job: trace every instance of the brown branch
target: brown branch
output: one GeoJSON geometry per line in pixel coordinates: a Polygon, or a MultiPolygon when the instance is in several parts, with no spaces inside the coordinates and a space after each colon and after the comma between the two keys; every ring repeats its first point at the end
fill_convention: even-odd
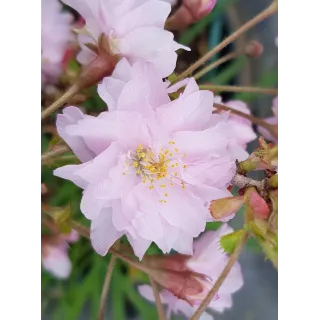
{"type": "Polygon", "coordinates": [[[248,233],[245,233],[241,240],[232,254],[229,259],[228,262],[220,275],[214,285],[200,305],[194,314],[190,319],[191,320],[198,320],[207,307],[218,290],[228,275],[233,266],[237,260],[243,248],[248,237],[248,233]]]}
{"type": "Polygon", "coordinates": [[[193,64],[186,70],[176,77],[175,83],[187,77],[217,53],[235,40],[240,36],[262,21],[276,13],[278,10],[278,5],[277,1],[273,1],[268,7],[252,19],[243,25],[236,31],[215,47],[193,64]]]}
{"type": "Polygon", "coordinates": [[[166,320],[166,318],[161,300],[160,294],[159,292],[157,283],[155,282],[151,276],[149,276],[151,287],[152,285],[153,293],[155,298],[156,308],[157,306],[158,318],[160,320],[166,320]]]}
{"type": "Polygon", "coordinates": [[[204,75],[218,66],[224,63],[233,59],[242,54],[243,53],[233,52],[224,56],[210,64],[206,67],[202,69],[194,75],[194,79],[196,80],[200,78],[204,75]]]}
{"type": "Polygon", "coordinates": [[[63,145],[58,148],[56,148],[53,150],[47,152],[41,156],[41,163],[43,163],[44,162],[67,152],[71,150],[70,149],[67,145],[63,145]]]}
{"type": "Polygon", "coordinates": [[[79,86],[77,85],[73,85],[57,100],[47,108],[41,113],[41,120],[45,119],[47,117],[52,113],[59,109],[62,106],[79,91],[79,86]]]}
{"type": "Polygon", "coordinates": [[[278,89],[270,88],[249,87],[234,86],[214,85],[200,85],[199,88],[205,90],[209,90],[223,92],[239,92],[258,93],[270,95],[278,95],[278,89]]]}

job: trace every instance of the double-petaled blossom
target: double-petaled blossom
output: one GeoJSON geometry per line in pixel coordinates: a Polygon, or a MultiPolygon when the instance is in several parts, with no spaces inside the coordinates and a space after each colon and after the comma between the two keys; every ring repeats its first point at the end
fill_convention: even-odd
{"type": "Polygon", "coordinates": [[[86,24],[85,28],[79,33],[78,39],[82,50],[78,56],[78,61],[83,64],[86,65],[93,61],[97,55],[96,49],[92,50],[93,47],[99,47],[100,39],[103,34],[107,38],[108,45],[104,44],[103,50],[109,51],[108,54],[127,58],[130,63],[138,61],[149,62],[153,64],[162,77],[167,77],[172,73],[176,65],[177,55],[175,51],[180,48],[189,49],[180,45],[173,40],[173,35],[171,32],[164,30],[164,24],[171,10],[171,5],[165,1],[157,0],[89,0],[63,0],[63,2],[78,11],[85,20],[86,24]]]}
{"type": "MultiPolygon", "coordinates": [[[[272,110],[274,115],[273,117],[269,117],[263,120],[266,122],[272,125],[277,126],[278,124],[278,97],[277,97],[273,99],[273,103],[272,110]]],[[[266,129],[259,126],[258,129],[261,134],[268,140],[272,142],[277,143],[278,141],[278,139],[276,138],[267,130],[266,129]]]]}
{"type": "Polygon", "coordinates": [[[136,63],[132,68],[126,59],[122,59],[117,65],[112,77],[106,78],[100,86],[98,92],[107,104],[110,112],[103,112],[97,117],[85,115],[76,107],[65,108],[62,115],[58,115],[57,128],[60,135],[83,163],[79,165],[69,165],[55,170],[55,175],[72,181],[84,190],[80,208],[86,217],[91,220],[91,240],[94,248],[100,255],[105,255],[116,239],[126,235],[138,257],[142,257],[153,240],[163,252],[168,252],[172,249],[184,254],[193,254],[192,242],[204,229],[207,220],[213,221],[208,209],[211,200],[232,195],[227,189],[235,172],[235,162],[237,150],[233,150],[228,135],[231,129],[224,116],[216,114],[212,116],[213,94],[208,91],[200,91],[194,79],[189,79],[184,91],[176,100],[170,101],[166,86],[151,64],[136,63]]]}
{"type": "MultiPolygon", "coordinates": [[[[205,275],[211,280],[211,288],[228,262],[228,257],[223,251],[220,246],[220,240],[221,236],[231,233],[233,230],[225,224],[217,231],[209,231],[205,233],[198,239],[194,243],[194,253],[192,257],[182,259],[177,255],[172,255],[170,263],[166,262],[165,265],[169,267],[173,265],[175,269],[185,270],[186,269],[205,275]],[[176,260],[175,264],[172,263],[176,260]]],[[[240,264],[236,262],[227,277],[210,303],[207,308],[220,312],[232,306],[232,294],[241,288],[243,284],[243,281],[240,264]]],[[[171,292],[165,289],[160,292],[162,303],[167,305],[167,317],[169,320],[171,313],[182,314],[189,319],[197,308],[208,292],[207,285],[203,287],[203,294],[201,299],[197,300],[189,299],[195,303],[187,303],[185,299],[180,299],[171,292]]],[[[141,285],[138,289],[141,295],[150,301],[154,301],[154,296],[150,285],[141,285]]],[[[205,312],[200,319],[207,320],[212,320],[213,318],[209,313],[205,312]]],[[[160,261],[156,262],[161,266],[160,261]]]]}
{"type": "Polygon", "coordinates": [[[55,82],[62,72],[62,64],[69,45],[74,37],[72,33],[71,26],[73,19],[72,15],[66,12],[62,12],[62,4],[57,0],[42,0],[41,5],[41,79],[42,85],[51,82],[55,82]]]}
{"type": "Polygon", "coordinates": [[[68,255],[68,251],[69,243],[75,243],[78,239],[78,235],[76,231],[72,231],[70,235],[44,236],[42,236],[41,252],[42,254],[42,264],[43,268],[58,278],[65,279],[70,275],[72,265],[70,259],[68,255]]]}
{"type": "MultiPolygon", "coordinates": [[[[254,140],[257,136],[252,128],[252,124],[249,120],[237,115],[232,113],[228,111],[219,111],[219,114],[226,116],[226,122],[230,125],[230,129],[227,136],[231,138],[229,143],[230,147],[230,151],[236,151],[237,160],[241,161],[246,159],[248,156],[246,149],[248,143],[254,140]]],[[[247,105],[243,102],[239,100],[235,100],[226,102],[222,102],[221,97],[217,96],[214,102],[216,103],[225,105],[229,107],[247,114],[250,114],[250,111],[247,105]]],[[[216,113],[218,110],[216,108],[216,113]]]]}

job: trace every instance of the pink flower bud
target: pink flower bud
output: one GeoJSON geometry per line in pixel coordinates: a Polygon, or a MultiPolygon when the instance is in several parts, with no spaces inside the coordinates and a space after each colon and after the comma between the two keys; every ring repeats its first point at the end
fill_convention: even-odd
{"type": "Polygon", "coordinates": [[[98,47],[92,44],[87,44],[89,49],[95,52],[97,55],[92,62],[85,66],[80,75],[77,82],[78,89],[83,89],[91,86],[97,83],[103,79],[103,78],[112,74],[118,61],[118,57],[112,54],[109,45],[109,41],[103,33],[99,39],[98,47]]]}
{"type": "MultiPolygon", "coordinates": [[[[209,291],[212,287],[213,283],[209,281],[205,275],[186,270],[187,271],[178,271],[160,270],[154,270],[151,272],[154,279],[160,286],[169,291],[173,294],[178,298],[187,302],[192,306],[200,303],[206,296],[209,291]]],[[[216,299],[219,297],[215,297],[216,299]]]]}
{"type": "Polygon", "coordinates": [[[208,15],[212,10],[216,4],[216,0],[184,0],[181,5],[175,13],[168,19],[167,24],[167,28],[173,30],[182,30],[186,28],[191,24],[194,23],[208,15]]]}
{"type": "Polygon", "coordinates": [[[255,41],[252,41],[247,45],[245,49],[245,53],[250,57],[254,58],[258,58],[262,54],[264,49],[263,45],[259,42],[254,40],[255,41]]]}
{"type": "Polygon", "coordinates": [[[175,254],[173,255],[146,255],[143,259],[144,263],[149,267],[152,268],[168,270],[175,271],[183,271],[187,270],[187,266],[186,263],[190,256],[186,255],[179,254],[175,254]]]}

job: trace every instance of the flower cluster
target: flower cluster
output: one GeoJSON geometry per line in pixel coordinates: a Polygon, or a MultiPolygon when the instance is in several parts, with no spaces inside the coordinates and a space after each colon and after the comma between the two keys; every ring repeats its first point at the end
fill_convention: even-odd
{"type": "MultiPolygon", "coordinates": [[[[248,159],[247,144],[256,138],[250,121],[232,113],[215,108],[214,104],[223,104],[245,115],[250,115],[250,109],[242,101],[230,101],[223,103],[221,98],[206,90],[201,90],[193,77],[175,83],[176,76],[169,77],[175,71],[178,49],[190,49],[175,42],[173,34],[163,27],[180,25],[186,9],[191,17],[184,21],[186,26],[210,13],[217,1],[183,1],[167,21],[174,0],[61,0],[67,5],[76,10],[85,21],[85,26],[77,31],[80,50],[77,59],[83,66],[79,78],[85,79],[85,85],[76,87],[81,90],[98,81],[97,92],[105,104],[105,111],[95,116],[86,114],[77,106],[67,106],[57,117],[57,132],[82,163],[58,167],[53,173],[57,176],[71,181],[83,190],[80,208],[85,217],[91,221],[90,238],[93,247],[98,254],[104,256],[119,238],[126,236],[135,254],[146,266],[152,262],[145,253],[153,242],[165,254],[177,251],[172,255],[161,255],[157,271],[166,270],[175,288],[165,284],[161,293],[162,302],[168,305],[168,313],[184,313],[188,318],[201,303],[227,264],[228,256],[220,247],[220,238],[234,231],[224,223],[218,231],[205,233],[195,240],[205,230],[207,222],[216,221],[225,222],[233,218],[237,207],[227,206],[225,215],[212,215],[212,202],[218,210],[226,202],[218,199],[238,200],[237,208],[245,202],[245,196],[236,198],[230,192],[231,182],[237,171],[236,162],[248,159]],[[188,283],[195,285],[189,291],[188,283]],[[169,261],[168,265],[162,265],[162,261],[169,261]],[[181,277],[174,277],[181,270],[181,277]]],[[[43,0],[42,45],[42,82],[54,81],[60,71],[61,60],[71,37],[71,15],[61,12],[61,5],[53,0],[43,0]],[[47,62],[53,66],[54,73],[50,72],[47,62]]],[[[68,259],[66,242],[73,239],[60,238],[54,244],[44,237],[43,266],[59,277],[66,277],[70,272],[71,265],[68,259]],[[61,257],[62,264],[56,264],[56,257],[61,257]]],[[[240,265],[236,262],[208,307],[220,312],[232,305],[231,295],[243,285],[240,265]]],[[[152,300],[151,287],[141,285],[138,290],[147,300],[152,300]]],[[[213,319],[209,314],[205,314],[206,319],[213,319]]]]}
{"type": "Polygon", "coordinates": [[[65,108],[62,115],[58,115],[57,128],[59,133],[83,163],[79,165],[69,165],[55,170],[55,175],[72,181],[84,189],[81,208],[86,217],[91,220],[91,238],[93,246],[99,254],[105,255],[114,241],[125,234],[130,242],[137,256],[141,259],[153,240],[165,254],[172,249],[185,254],[192,254],[192,242],[204,229],[207,221],[212,219],[207,208],[212,200],[232,195],[227,189],[235,172],[235,160],[243,157],[244,149],[232,138],[230,120],[226,115],[212,114],[214,98],[212,92],[200,90],[193,78],[189,79],[183,92],[178,99],[171,101],[168,94],[169,89],[151,64],[136,62],[132,67],[126,59],[122,59],[118,64],[112,76],[105,79],[99,86],[98,91],[102,99],[107,103],[109,110],[96,117],[85,115],[76,107],[65,108]]]}

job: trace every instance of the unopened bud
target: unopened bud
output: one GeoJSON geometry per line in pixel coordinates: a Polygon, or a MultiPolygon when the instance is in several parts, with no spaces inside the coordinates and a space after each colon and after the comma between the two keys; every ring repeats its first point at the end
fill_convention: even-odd
{"type": "Polygon", "coordinates": [[[183,0],[181,5],[173,15],[169,18],[167,22],[166,27],[171,30],[182,30],[186,28],[190,25],[198,21],[208,15],[212,10],[215,6],[217,0],[183,0]]]}
{"type": "Polygon", "coordinates": [[[169,291],[173,294],[180,299],[184,300],[192,306],[200,303],[206,296],[212,287],[212,283],[205,275],[196,273],[191,271],[183,271],[153,270],[151,275],[156,282],[165,289],[169,291]]]}
{"type": "Polygon", "coordinates": [[[263,53],[264,49],[263,45],[260,42],[253,40],[246,46],[245,51],[246,55],[247,55],[250,57],[255,58],[259,57],[263,53]]]}
{"type": "Polygon", "coordinates": [[[117,55],[112,54],[110,49],[109,42],[106,36],[102,34],[99,39],[98,47],[91,44],[87,44],[88,48],[96,53],[97,55],[95,59],[83,68],[82,72],[80,74],[76,84],[78,90],[84,89],[93,85],[97,83],[107,76],[111,75],[114,70],[119,58],[117,55]]]}
{"type": "Polygon", "coordinates": [[[173,255],[146,255],[143,259],[144,263],[149,267],[152,268],[169,270],[174,271],[183,271],[187,270],[187,266],[186,263],[190,256],[186,255],[179,254],[175,254],[173,255]]]}

